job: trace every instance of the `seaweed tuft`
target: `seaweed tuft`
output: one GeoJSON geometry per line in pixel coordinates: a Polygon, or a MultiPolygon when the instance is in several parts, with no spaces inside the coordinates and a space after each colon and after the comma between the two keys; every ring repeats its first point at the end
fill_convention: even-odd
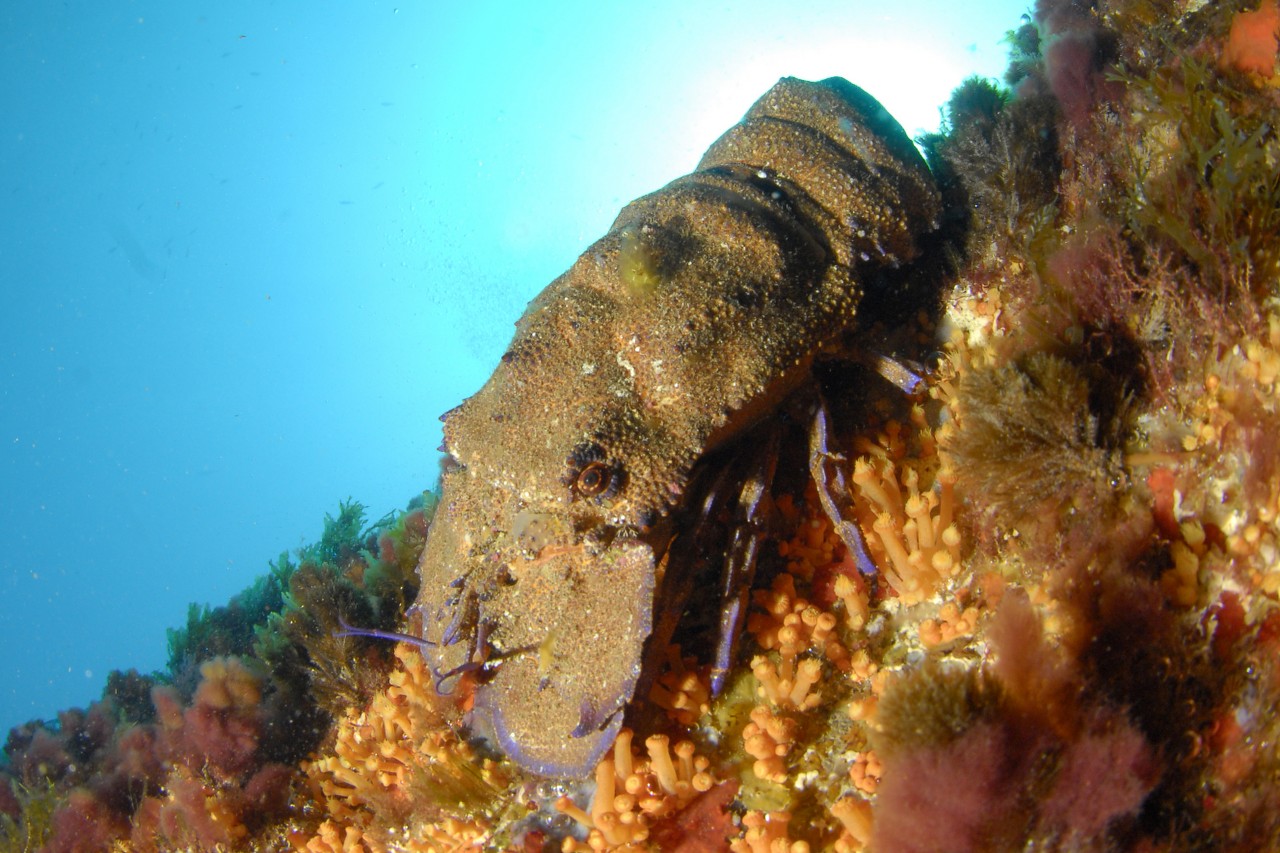
{"type": "Polygon", "coordinates": [[[1171,254],[1194,272],[1188,280],[1245,326],[1257,325],[1257,303],[1280,296],[1280,141],[1275,130],[1280,124],[1280,107],[1271,100],[1254,97],[1249,84],[1222,73],[1203,61],[1189,55],[1176,65],[1162,68],[1145,77],[1120,76],[1130,92],[1133,114],[1143,122],[1143,132],[1127,146],[1131,175],[1124,200],[1128,225],[1147,248],[1147,255],[1171,254]]]}
{"type": "Polygon", "coordinates": [[[1026,518],[1050,504],[1072,511],[1083,509],[1096,511],[1110,504],[1125,480],[1117,439],[1121,402],[1099,398],[1082,368],[1058,355],[1035,352],[1017,362],[971,372],[961,380],[955,403],[958,415],[944,445],[954,462],[960,488],[986,513],[1009,520],[1026,518]]]}
{"type": "Polygon", "coordinates": [[[908,748],[940,748],[946,746],[992,715],[1001,703],[1001,688],[985,676],[982,670],[959,662],[930,659],[925,663],[890,682],[878,704],[878,728],[873,737],[874,746],[881,755],[890,758],[908,748]]]}
{"type": "Polygon", "coordinates": [[[45,778],[29,786],[4,777],[0,778],[0,833],[0,853],[29,853],[42,849],[52,831],[53,816],[63,798],[53,781],[45,778]]]}

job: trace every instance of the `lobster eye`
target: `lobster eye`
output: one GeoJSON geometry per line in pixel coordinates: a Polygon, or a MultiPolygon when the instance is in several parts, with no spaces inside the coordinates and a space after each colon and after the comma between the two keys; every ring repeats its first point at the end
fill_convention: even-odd
{"type": "Polygon", "coordinates": [[[613,473],[609,465],[601,461],[594,461],[585,466],[577,475],[574,485],[578,493],[587,497],[597,496],[605,492],[609,487],[613,478],[613,473]]]}

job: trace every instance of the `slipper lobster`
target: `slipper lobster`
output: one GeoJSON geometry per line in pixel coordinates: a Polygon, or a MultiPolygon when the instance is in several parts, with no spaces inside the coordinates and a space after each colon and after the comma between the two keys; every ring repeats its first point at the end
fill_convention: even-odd
{"type": "Polygon", "coordinates": [[[444,689],[464,671],[476,673],[475,709],[487,717],[500,747],[517,763],[543,776],[571,776],[586,773],[613,742],[628,703],[644,684],[692,601],[717,600],[713,659],[717,689],[730,662],[764,533],[756,518],[774,472],[778,432],[760,429],[813,380],[811,367],[819,353],[850,330],[863,292],[882,272],[913,261],[924,236],[938,227],[941,200],[928,168],[901,127],[873,97],[839,77],[815,83],[784,77],[706,152],[695,171],[625,206],[608,232],[529,304],[496,371],[479,391],[445,415],[441,498],[419,566],[421,588],[415,605],[424,648],[444,689]]]}

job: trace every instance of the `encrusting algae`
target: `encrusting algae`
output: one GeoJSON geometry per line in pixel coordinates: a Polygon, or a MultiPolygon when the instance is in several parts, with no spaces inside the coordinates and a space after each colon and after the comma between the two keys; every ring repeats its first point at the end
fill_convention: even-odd
{"type": "MultiPolygon", "coordinates": [[[[417,631],[403,623],[432,507],[415,508],[366,527],[355,503],[327,522],[325,540],[223,609],[193,613],[166,674],[115,673],[102,702],[10,731],[0,778],[0,850],[517,851],[701,851],[1262,850],[1280,847],[1280,494],[1280,139],[1277,4],[1040,1],[1033,20],[1013,33],[1008,89],[970,80],[955,93],[943,134],[921,140],[948,204],[950,273],[890,330],[868,319],[866,334],[905,364],[932,364],[909,394],[864,371],[845,396],[822,449],[778,456],[796,469],[778,478],[744,631],[719,696],[701,633],[676,634],[629,704],[625,725],[592,772],[579,779],[540,779],[509,760],[472,724],[479,666],[441,684],[418,646],[349,635],[348,626],[417,631]]],[[[652,288],[656,267],[635,234],[626,245],[633,288],[652,288]]]]}

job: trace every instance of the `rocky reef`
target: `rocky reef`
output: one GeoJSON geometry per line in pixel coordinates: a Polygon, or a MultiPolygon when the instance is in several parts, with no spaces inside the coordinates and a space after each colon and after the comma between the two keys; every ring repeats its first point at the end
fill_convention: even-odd
{"type": "Polygon", "coordinates": [[[224,608],[193,610],[186,628],[172,633],[166,673],[115,673],[101,702],[11,730],[0,769],[0,851],[254,850],[258,851],[651,850],[707,851],[1256,850],[1280,848],[1280,473],[1280,107],[1276,4],[1041,0],[1033,18],[1009,34],[1011,65],[1003,87],[970,79],[953,94],[942,133],[921,140],[949,211],[942,257],[906,306],[864,300],[866,337],[901,363],[928,365],[911,395],[867,372],[850,391],[827,447],[772,497],[777,525],[758,574],[744,636],[723,694],[713,697],[705,653],[673,644],[596,771],[583,779],[542,779],[521,770],[467,726],[477,670],[443,696],[418,647],[348,634],[348,626],[401,631],[431,513],[430,501],[368,525],[354,502],[327,520],[321,543],[276,561],[269,575],[224,608]],[[816,473],[865,540],[877,572],[862,573],[810,479],[816,473]]]}

